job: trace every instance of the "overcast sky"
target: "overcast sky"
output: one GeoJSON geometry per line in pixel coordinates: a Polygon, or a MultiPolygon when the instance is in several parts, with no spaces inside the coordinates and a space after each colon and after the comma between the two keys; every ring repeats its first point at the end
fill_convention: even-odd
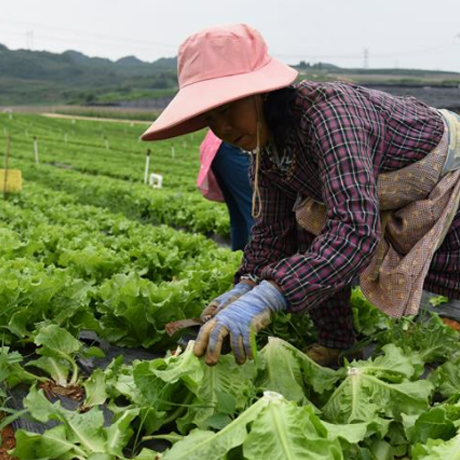
{"type": "Polygon", "coordinates": [[[295,64],[302,60],[314,63],[319,61],[328,62],[344,67],[363,67],[367,64],[368,68],[394,67],[460,71],[460,0],[224,0],[0,0],[0,42],[12,49],[25,48],[58,52],[73,49],[91,56],[106,57],[115,60],[129,54],[150,62],[162,57],[171,57],[176,55],[178,45],[190,34],[208,26],[227,23],[244,22],[258,29],[266,39],[271,54],[287,63],[295,64]]]}

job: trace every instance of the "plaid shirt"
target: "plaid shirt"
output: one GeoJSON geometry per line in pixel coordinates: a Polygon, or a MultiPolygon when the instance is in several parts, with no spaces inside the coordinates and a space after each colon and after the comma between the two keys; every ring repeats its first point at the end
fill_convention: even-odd
{"type": "MultiPolygon", "coordinates": [[[[252,239],[245,249],[243,263],[235,277],[237,281],[242,274],[255,274],[261,278],[274,280],[280,287],[288,301],[290,311],[298,312],[321,305],[323,313],[334,311],[340,304],[349,302],[349,287],[358,274],[369,264],[380,238],[379,206],[376,188],[378,173],[400,169],[424,157],[440,142],[444,129],[443,119],[437,111],[412,98],[395,97],[385,93],[341,82],[323,83],[305,81],[296,85],[296,96],[291,107],[292,127],[287,134],[284,152],[278,152],[276,159],[267,148],[261,152],[259,175],[262,213],[252,230],[252,239]],[[297,226],[294,210],[295,204],[308,196],[327,206],[327,223],[322,233],[317,238],[297,226]],[[277,167],[277,160],[288,157],[289,170],[277,167]]],[[[315,321],[319,327],[322,321],[328,324],[341,321],[329,315],[327,322],[321,315],[315,321]]],[[[349,317],[346,325],[334,324],[332,328],[351,327],[349,317]]],[[[324,343],[330,346],[347,346],[345,338],[343,343],[324,343]]],[[[250,175],[254,178],[254,161],[250,175]]]]}

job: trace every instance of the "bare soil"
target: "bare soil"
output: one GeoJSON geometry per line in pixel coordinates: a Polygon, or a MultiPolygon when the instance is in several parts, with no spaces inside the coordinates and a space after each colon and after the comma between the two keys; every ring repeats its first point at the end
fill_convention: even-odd
{"type": "Polygon", "coordinates": [[[13,457],[8,454],[8,450],[13,449],[16,445],[14,432],[10,424],[1,431],[1,436],[2,442],[0,448],[0,460],[17,460],[17,458],[13,457]]]}
{"type": "Polygon", "coordinates": [[[114,122],[134,124],[141,124],[148,125],[152,122],[137,120],[119,119],[111,118],[107,118],[91,117],[85,116],[67,115],[55,113],[42,113],[41,115],[52,118],[63,118],[70,119],[85,120],[89,120],[93,121],[95,120],[107,122],[114,122]]]}

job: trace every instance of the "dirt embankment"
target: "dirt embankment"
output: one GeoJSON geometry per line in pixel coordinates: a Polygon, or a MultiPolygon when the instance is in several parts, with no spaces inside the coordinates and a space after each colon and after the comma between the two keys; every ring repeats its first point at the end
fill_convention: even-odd
{"type": "Polygon", "coordinates": [[[79,116],[69,115],[54,113],[42,113],[43,116],[54,118],[65,118],[69,119],[88,120],[96,120],[108,122],[117,122],[133,124],[142,124],[146,125],[151,124],[151,122],[139,120],[120,119],[110,118],[93,117],[85,116],[79,116]]]}
{"type": "Polygon", "coordinates": [[[460,113],[460,87],[447,87],[425,86],[415,86],[381,85],[367,84],[366,87],[386,92],[398,96],[411,96],[424,102],[432,107],[443,108],[456,111],[460,113]]]}

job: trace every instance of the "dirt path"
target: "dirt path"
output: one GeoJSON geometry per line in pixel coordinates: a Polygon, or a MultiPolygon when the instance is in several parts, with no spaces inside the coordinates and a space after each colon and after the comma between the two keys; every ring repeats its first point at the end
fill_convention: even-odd
{"type": "Polygon", "coordinates": [[[147,125],[151,124],[151,122],[139,120],[117,119],[113,118],[91,117],[86,116],[68,115],[53,113],[41,113],[42,116],[53,118],[78,119],[76,120],[104,121],[109,122],[116,122],[134,124],[142,124],[147,125]]]}

